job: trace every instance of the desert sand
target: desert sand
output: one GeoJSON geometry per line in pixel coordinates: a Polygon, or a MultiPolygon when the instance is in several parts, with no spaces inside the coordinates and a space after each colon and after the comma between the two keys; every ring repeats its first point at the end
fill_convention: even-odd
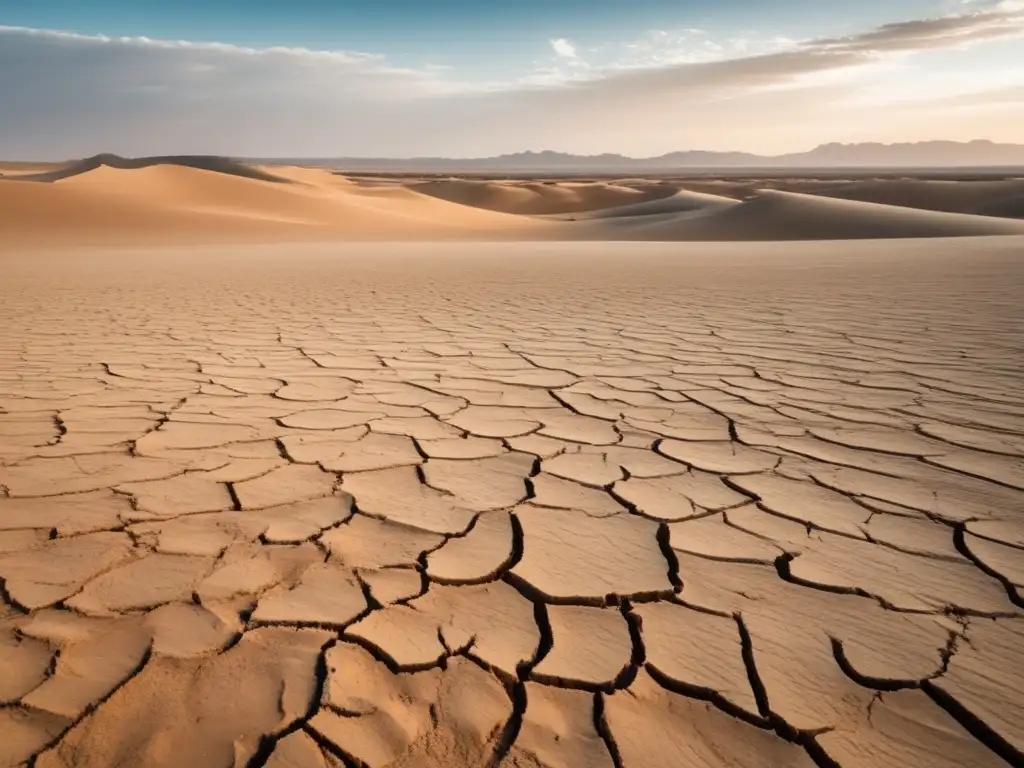
{"type": "Polygon", "coordinates": [[[130,766],[606,768],[993,768],[1024,763],[1024,221],[963,211],[935,211],[784,189],[749,195],[644,180],[536,181],[349,178],[314,169],[209,167],[167,162],[32,169],[0,184],[0,766],[55,768],[130,766]]]}
{"type": "Polygon", "coordinates": [[[4,246],[219,244],[286,242],[503,240],[531,241],[773,241],[944,237],[1024,234],[1024,180],[1012,178],[989,182],[800,180],[714,181],[699,179],[508,180],[418,177],[348,177],[323,168],[253,167],[221,158],[188,157],[133,159],[99,156],[61,167],[14,166],[0,176],[0,230],[4,246]]]}

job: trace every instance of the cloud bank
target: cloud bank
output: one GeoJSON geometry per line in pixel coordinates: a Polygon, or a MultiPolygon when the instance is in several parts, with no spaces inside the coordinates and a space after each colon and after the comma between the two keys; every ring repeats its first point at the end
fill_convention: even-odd
{"type": "Polygon", "coordinates": [[[971,13],[890,24],[850,36],[806,41],[773,40],[754,56],[704,38],[699,30],[657,32],[597,61],[566,38],[551,39],[552,60],[506,82],[480,82],[448,69],[404,69],[375,54],[295,48],[247,48],[228,44],[80,35],[67,32],[0,27],[0,157],[61,158],[111,151],[123,154],[211,153],[266,157],[329,156],[479,156],[536,147],[585,152],[618,151],[639,156],[690,148],[783,152],[826,141],[1011,138],[993,133],[993,113],[1006,125],[1024,123],[1024,106],[1006,97],[1019,85],[1002,78],[988,96],[985,83],[956,99],[912,100],[871,109],[856,100],[859,85],[873,76],[907,76],[910,95],[915,55],[943,53],[954,58],[1024,34],[1024,4],[1006,0],[971,13]],[[937,118],[945,133],[934,135],[937,118]]]}

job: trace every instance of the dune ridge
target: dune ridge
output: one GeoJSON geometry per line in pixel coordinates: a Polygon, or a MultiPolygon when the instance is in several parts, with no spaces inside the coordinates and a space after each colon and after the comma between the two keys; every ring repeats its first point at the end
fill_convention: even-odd
{"type": "Polygon", "coordinates": [[[973,179],[936,179],[907,177],[891,178],[886,177],[866,178],[852,177],[847,179],[806,177],[770,176],[749,178],[730,178],[680,177],[674,181],[682,187],[695,192],[745,199],[755,196],[760,190],[767,189],[808,194],[824,197],[943,212],[995,216],[1005,218],[1024,218],[1024,178],[973,179]]]}
{"type": "Polygon", "coordinates": [[[62,245],[251,243],[255,242],[463,240],[594,241],[756,241],[947,237],[1024,234],[1024,221],[1013,218],[1024,198],[1016,193],[1020,181],[989,182],[960,187],[929,182],[852,182],[827,189],[801,182],[798,192],[710,183],[692,185],[701,191],[676,183],[630,180],[610,181],[360,180],[323,169],[292,167],[251,167],[226,158],[186,156],[129,159],[99,154],[59,170],[0,178],[0,229],[4,246],[62,245]],[[923,203],[918,209],[855,199],[860,196],[901,203],[916,195],[923,203]],[[991,209],[1009,214],[1003,217],[977,214],[991,209]]]}
{"type": "Polygon", "coordinates": [[[762,190],[756,197],[734,205],[701,211],[696,215],[667,214],[654,216],[609,218],[597,223],[587,236],[597,239],[716,241],[725,240],[746,241],[829,240],[951,237],[1024,234],[1024,222],[992,217],[929,211],[855,201],[840,200],[777,190],[762,190]]]}
{"type": "Polygon", "coordinates": [[[250,174],[200,168],[181,163],[156,163],[125,169],[102,163],[91,169],[63,175],[45,184],[0,178],[0,228],[7,244],[170,244],[288,241],[382,240],[438,239],[470,237],[484,233],[489,237],[515,237],[532,223],[528,219],[454,204],[417,194],[403,188],[365,190],[348,188],[344,180],[326,171],[281,168],[276,181],[268,181],[250,174]]]}
{"type": "Polygon", "coordinates": [[[281,182],[285,179],[252,166],[225,157],[198,155],[155,156],[138,158],[126,158],[112,153],[102,153],[73,163],[64,168],[40,173],[22,175],[17,178],[22,181],[54,182],[80,175],[104,167],[126,170],[142,169],[154,166],[168,165],[186,167],[272,182],[281,182]]]}
{"type": "Polygon", "coordinates": [[[575,220],[615,219],[633,217],[644,217],[661,214],[673,214],[708,213],[738,204],[739,200],[729,197],[681,189],[671,196],[609,208],[587,211],[574,217],[575,220]]]}
{"type": "Polygon", "coordinates": [[[1009,218],[1024,218],[1024,179],[1009,179],[994,181],[942,181],[911,179],[882,181],[853,181],[814,190],[814,194],[835,198],[945,212],[995,216],[1009,218]]]}
{"type": "Polygon", "coordinates": [[[567,182],[561,183],[528,182],[516,184],[488,181],[452,179],[445,181],[431,181],[412,186],[415,191],[459,204],[507,213],[534,215],[564,214],[612,208],[625,205],[643,203],[672,196],[677,190],[669,184],[649,184],[644,188],[631,187],[610,183],[567,182]]]}

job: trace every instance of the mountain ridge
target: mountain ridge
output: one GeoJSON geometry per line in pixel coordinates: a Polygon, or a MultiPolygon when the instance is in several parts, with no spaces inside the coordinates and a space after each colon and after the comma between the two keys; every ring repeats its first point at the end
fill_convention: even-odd
{"type": "Polygon", "coordinates": [[[243,159],[247,162],[317,165],[331,166],[341,170],[453,170],[548,170],[552,171],[587,170],[666,170],[692,168],[901,168],[1005,167],[1024,166],[1024,144],[999,143],[986,140],[963,142],[937,140],[887,144],[875,142],[822,144],[809,151],[770,155],[733,151],[680,150],[653,157],[640,158],[614,153],[579,155],[551,150],[527,151],[477,158],[420,157],[402,158],[339,157],[329,158],[277,158],[243,159]]]}

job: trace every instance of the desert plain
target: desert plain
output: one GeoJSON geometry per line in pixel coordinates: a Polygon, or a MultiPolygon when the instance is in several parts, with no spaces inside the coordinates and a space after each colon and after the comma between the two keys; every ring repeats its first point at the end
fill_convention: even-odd
{"type": "Polygon", "coordinates": [[[0,766],[395,767],[581,768],[989,768],[1024,764],[1024,179],[826,178],[493,179],[375,176],[187,158],[128,161],[104,156],[68,166],[3,165],[0,181],[0,766]]]}

